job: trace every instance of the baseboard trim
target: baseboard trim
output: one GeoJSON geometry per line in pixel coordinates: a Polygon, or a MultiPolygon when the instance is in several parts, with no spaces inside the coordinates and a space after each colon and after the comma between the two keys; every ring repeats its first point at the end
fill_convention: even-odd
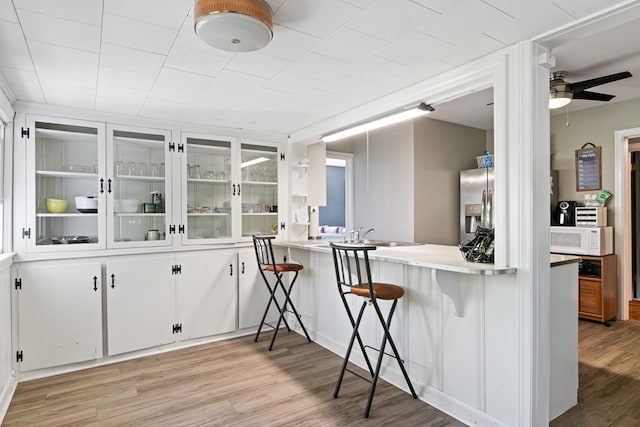
{"type": "Polygon", "coordinates": [[[8,381],[0,391],[0,426],[7,412],[16,389],[17,384],[16,380],[15,373],[12,371],[9,377],[8,381]]]}
{"type": "Polygon", "coordinates": [[[632,320],[640,321],[640,300],[630,300],[629,303],[629,319],[632,320]]]}

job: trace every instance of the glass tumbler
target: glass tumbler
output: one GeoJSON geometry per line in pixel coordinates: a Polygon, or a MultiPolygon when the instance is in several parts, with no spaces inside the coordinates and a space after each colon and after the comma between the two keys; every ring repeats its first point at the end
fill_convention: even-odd
{"type": "Polygon", "coordinates": [[[137,175],[142,176],[147,176],[148,174],[148,167],[146,163],[141,162],[139,163],[138,164],[137,171],[137,175]]]}
{"type": "Polygon", "coordinates": [[[160,167],[158,163],[151,163],[150,172],[151,172],[151,176],[155,177],[159,177],[160,175],[160,167]]]}
{"type": "Polygon", "coordinates": [[[136,171],[136,163],[134,162],[127,162],[125,171],[126,173],[126,175],[135,175],[136,171]]]}

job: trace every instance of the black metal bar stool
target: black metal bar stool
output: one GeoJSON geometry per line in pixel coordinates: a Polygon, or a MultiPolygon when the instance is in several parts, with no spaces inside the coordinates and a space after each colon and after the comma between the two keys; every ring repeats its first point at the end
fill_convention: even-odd
{"type": "Polygon", "coordinates": [[[387,342],[391,347],[393,354],[386,354],[397,360],[398,364],[413,397],[417,399],[417,395],[413,387],[389,330],[398,299],[404,295],[404,290],[400,286],[384,283],[376,283],[372,281],[368,253],[377,247],[360,244],[343,244],[331,243],[332,250],[339,293],[352,326],[353,330],[334,392],[334,398],[338,397],[345,370],[371,383],[369,394],[364,416],[368,419],[387,342]],[[365,308],[369,305],[373,306],[379,321],[384,331],[384,335],[379,349],[364,345],[358,330],[365,308]],[[351,370],[347,366],[352,349],[356,339],[361,350],[371,377],[367,378],[351,370]],[[365,298],[355,319],[350,309],[346,297],[350,294],[365,298]],[[378,304],[378,300],[393,300],[392,304],[386,319],[384,317],[378,304]],[[379,351],[375,369],[372,365],[366,351],[367,347],[379,351]]]}
{"type": "Polygon", "coordinates": [[[303,265],[296,263],[277,263],[274,256],[271,242],[276,236],[258,236],[254,235],[253,240],[255,251],[260,272],[269,291],[270,297],[266,307],[256,334],[254,341],[257,342],[263,326],[266,325],[274,329],[274,333],[268,350],[271,351],[281,324],[283,322],[290,333],[291,329],[285,317],[286,312],[293,313],[309,342],[311,342],[309,335],[290,297],[291,292],[298,276],[299,271],[303,269],[303,265]],[[274,326],[267,323],[266,318],[273,302],[279,313],[277,324],[274,326]],[[286,272],[291,272],[295,273],[287,288],[282,280],[283,276],[286,272]],[[277,289],[281,289],[284,296],[284,300],[281,305],[276,297],[277,289]],[[272,286],[269,281],[266,272],[271,272],[276,279],[272,286]]]}

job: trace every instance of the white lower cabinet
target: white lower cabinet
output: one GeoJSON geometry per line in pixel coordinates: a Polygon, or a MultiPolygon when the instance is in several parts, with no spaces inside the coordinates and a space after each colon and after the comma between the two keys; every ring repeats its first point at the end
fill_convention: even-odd
{"type": "Polygon", "coordinates": [[[18,337],[16,353],[19,370],[25,371],[79,362],[103,357],[102,340],[102,315],[101,262],[55,262],[26,263],[16,264],[14,271],[14,291],[16,296],[18,337]]]}
{"type": "Polygon", "coordinates": [[[213,252],[185,254],[176,257],[176,265],[180,267],[180,272],[177,276],[178,302],[178,323],[181,329],[180,340],[209,336],[234,331],[236,324],[236,309],[237,305],[235,281],[237,276],[236,257],[236,250],[220,250],[213,252]]]}
{"type": "Polygon", "coordinates": [[[175,323],[176,313],[174,278],[172,274],[174,255],[157,254],[143,257],[134,256],[116,260],[107,260],[106,265],[107,349],[109,356],[169,343],[174,341],[173,327],[175,323]]]}
{"type": "Polygon", "coordinates": [[[269,293],[258,268],[254,247],[241,249],[238,251],[238,255],[239,277],[238,275],[239,323],[238,328],[241,329],[258,326],[267,304],[269,297],[269,293]]]}

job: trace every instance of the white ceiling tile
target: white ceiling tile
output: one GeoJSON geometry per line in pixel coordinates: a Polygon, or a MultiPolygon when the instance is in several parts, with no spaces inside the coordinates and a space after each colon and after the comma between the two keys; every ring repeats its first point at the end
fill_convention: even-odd
{"type": "Polygon", "coordinates": [[[339,73],[349,65],[345,62],[312,53],[307,53],[299,59],[286,68],[286,71],[295,74],[312,78],[324,79],[332,75],[339,73]]]}
{"type": "Polygon", "coordinates": [[[296,94],[301,94],[310,89],[320,87],[322,84],[322,80],[307,77],[289,73],[287,72],[282,72],[265,84],[264,86],[274,90],[296,94]]]}
{"type": "Polygon", "coordinates": [[[143,90],[151,90],[156,78],[156,74],[149,74],[115,68],[107,66],[101,63],[100,65],[98,77],[98,84],[99,92],[101,87],[115,86],[143,90]]]}
{"type": "Polygon", "coordinates": [[[213,77],[168,68],[164,68],[158,76],[155,86],[160,86],[169,87],[192,93],[198,93],[212,84],[217,79],[211,78],[213,77]]]}
{"type": "Polygon", "coordinates": [[[10,47],[15,49],[22,48],[26,49],[27,45],[21,28],[19,24],[0,20],[0,46],[10,47]]]}
{"type": "Polygon", "coordinates": [[[365,9],[370,6],[378,0],[342,0],[346,3],[347,3],[351,4],[361,9],[365,9]]]}
{"type": "Polygon", "coordinates": [[[106,86],[99,89],[96,96],[96,110],[105,112],[109,112],[121,114],[137,115],[144,104],[147,96],[146,91],[114,86],[106,86]]]}
{"type": "Polygon", "coordinates": [[[222,71],[229,61],[228,57],[218,55],[217,53],[207,53],[177,46],[174,47],[167,58],[165,66],[171,68],[203,75],[215,76],[222,71]]]}
{"type": "Polygon", "coordinates": [[[414,31],[407,34],[383,50],[378,52],[378,56],[400,63],[410,66],[416,63],[416,61],[420,62],[431,59],[437,60],[445,56],[445,54],[455,48],[455,45],[449,42],[418,31],[414,31]]]}
{"type": "Polygon", "coordinates": [[[97,79],[97,74],[99,57],[97,53],[65,47],[52,45],[34,41],[29,42],[32,57],[36,69],[42,65],[50,66],[85,73],[95,73],[97,79]]]}
{"type": "Polygon", "coordinates": [[[562,10],[566,12],[576,19],[582,18],[599,10],[613,6],[616,2],[609,0],[553,0],[552,3],[562,10]]]}
{"type": "Polygon", "coordinates": [[[180,28],[187,19],[188,13],[192,6],[194,0],[104,0],[104,8],[106,12],[144,22],[175,29],[180,28]]]}
{"type": "Polygon", "coordinates": [[[13,6],[12,0],[0,0],[0,21],[10,22],[15,23],[19,22],[13,6]]]}
{"type": "Polygon", "coordinates": [[[410,67],[406,65],[377,56],[371,56],[362,61],[350,65],[342,70],[342,74],[361,79],[368,82],[380,84],[382,82],[389,83],[393,86],[402,87],[406,86],[411,82],[397,76],[407,73],[410,67]]]}
{"type": "Polygon", "coordinates": [[[33,40],[46,43],[94,52],[98,52],[100,45],[100,27],[95,25],[88,24],[55,17],[29,11],[23,11],[21,14],[21,21],[25,37],[29,40],[33,40]]]}
{"type": "Polygon", "coordinates": [[[96,71],[70,67],[60,67],[43,64],[36,64],[36,71],[39,79],[51,83],[56,82],[60,84],[75,87],[86,88],[95,90],[97,83],[97,69],[96,71]]]}
{"type": "Polygon", "coordinates": [[[228,70],[224,70],[213,81],[212,85],[216,87],[237,88],[237,90],[244,92],[251,91],[262,87],[271,81],[268,79],[239,72],[228,70]]]}
{"type": "Polygon", "coordinates": [[[142,22],[107,13],[105,12],[102,35],[102,40],[105,42],[149,52],[161,54],[167,54],[169,51],[177,34],[176,30],[142,22]]]}
{"type": "Polygon", "coordinates": [[[268,55],[288,60],[296,60],[315,46],[323,39],[278,25],[274,25],[274,38],[261,52],[268,55]]]}
{"type": "Polygon", "coordinates": [[[82,109],[93,110],[95,105],[95,90],[77,87],[63,85],[58,82],[49,82],[42,80],[41,81],[42,88],[46,102],[49,104],[82,109]]]}
{"type": "Polygon", "coordinates": [[[174,87],[166,86],[155,85],[152,90],[148,94],[148,99],[151,100],[163,101],[167,101],[185,104],[190,104],[194,98],[199,95],[199,92],[191,92],[178,89],[174,87]]]}
{"type": "Polygon", "coordinates": [[[442,14],[451,9],[456,7],[469,0],[411,0],[414,2],[442,14]]]}
{"type": "MultiPolygon", "coordinates": [[[[410,1],[384,0],[380,0],[345,25],[346,27],[392,42],[406,34],[431,21],[440,15],[433,11],[410,1]]],[[[455,26],[458,30],[463,27],[455,26]]]]}
{"type": "Polygon", "coordinates": [[[26,48],[22,49],[15,49],[8,47],[0,46],[0,66],[17,69],[25,71],[34,71],[33,64],[26,48]]]}
{"type": "Polygon", "coordinates": [[[188,104],[180,104],[180,103],[163,100],[147,99],[140,111],[139,116],[157,119],[171,120],[175,120],[175,118],[181,116],[188,106],[188,104]]]}
{"type": "Polygon", "coordinates": [[[357,7],[339,0],[325,0],[321,1],[313,0],[287,0],[277,11],[274,15],[273,19],[274,23],[311,35],[322,38],[325,38],[361,12],[361,9],[357,7]]]}
{"type": "Polygon", "coordinates": [[[312,52],[338,59],[345,62],[357,62],[372,54],[389,46],[390,43],[381,39],[347,28],[341,28],[335,32],[312,49],[312,52]]]}
{"type": "Polygon", "coordinates": [[[276,12],[279,8],[285,1],[286,0],[266,0],[267,4],[268,3],[272,10],[272,12],[276,12]]]}
{"type": "Polygon", "coordinates": [[[252,53],[240,53],[233,58],[229,63],[226,68],[230,70],[265,78],[272,78],[292,63],[291,61],[280,59],[257,52],[252,53]]]}
{"type": "Polygon", "coordinates": [[[17,8],[75,21],[87,23],[93,25],[101,25],[102,17],[103,0],[57,0],[53,1],[49,0],[13,0],[17,8]]]}
{"type": "Polygon", "coordinates": [[[44,103],[45,101],[35,72],[31,71],[17,70],[19,69],[0,67],[0,71],[9,85],[10,85],[14,95],[19,101],[44,103]]]}
{"type": "Polygon", "coordinates": [[[106,43],[102,43],[101,52],[101,58],[100,65],[130,71],[147,74],[157,75],[166,60],[166,56],[161,55],[106,43]]]}

